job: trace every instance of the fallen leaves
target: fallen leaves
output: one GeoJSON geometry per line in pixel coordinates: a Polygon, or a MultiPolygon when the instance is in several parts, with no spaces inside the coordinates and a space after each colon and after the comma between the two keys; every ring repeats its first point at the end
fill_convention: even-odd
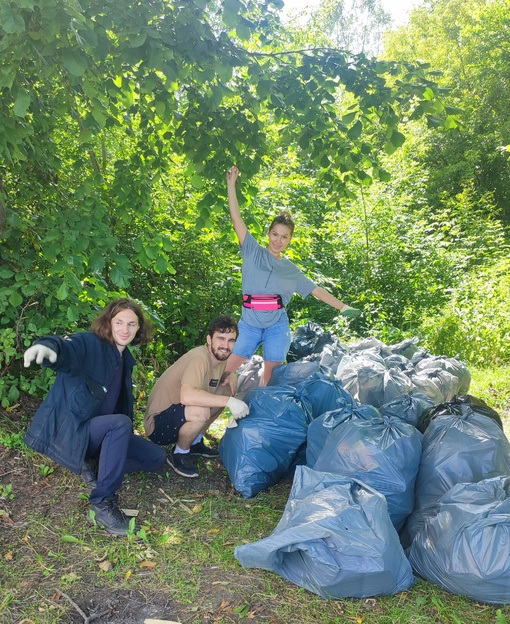
{"type": "Polygon", "coordinates": [[[98,567],[104,572],[108,572],[112,570],[113,568],[113,563],[108,560],[104,560],[98,563],[98,567]]]}

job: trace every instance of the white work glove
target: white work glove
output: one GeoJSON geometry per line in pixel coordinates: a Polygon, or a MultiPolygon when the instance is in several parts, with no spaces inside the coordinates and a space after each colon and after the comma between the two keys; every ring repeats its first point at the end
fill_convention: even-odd
{"type": "Polygon", "coordinates": [[[41,344],[37,344],[30,347],[25,351],[24,356],[24,366],[29,367],[31,363],[35,360],[36,364],[42,364],[44,359],[48,359],[52,363],[56,362],[57,358],[57,353],[53,350],[41,344]]]}
{"type": "Polygon", "coordinates": [[[242,418],[243,418],[249,414],[249,409],[248,405],[244,402],[234,397],[230,397],[227,403],[227,408],[232,412],[232,416],[227,424],[228,428],[237,426],[236,420],[242,418]]]}
{"type": "Polygon", "coordinates": [[[362,313],[360,309],[354,308],[344,304],[344,308],[340,311],[340,315],[341,315],[348,318],[354,318],[359,317],[362,313]]]}

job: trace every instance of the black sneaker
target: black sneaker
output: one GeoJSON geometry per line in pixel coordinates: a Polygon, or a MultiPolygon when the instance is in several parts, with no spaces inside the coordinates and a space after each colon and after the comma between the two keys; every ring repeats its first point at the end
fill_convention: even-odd
{"type": "Polygon", "coordinates": [[[97,459],[92,458],[85,460],[81,470],[81,474],[80,475],[85,485],[90,489],[94,489],[97,484],[97,476],[98,464],[97,459]]]}
{"type": "Polygon", "coordinates": [[[173,453],[166,457],[169,465],[178,475],[189,478],[195,478],[199,476],[198,470],[191,459],[190,453],[173,453]]]}
{"type": "Polygon", "coordinates": [[[125,515],[123,511],[117,507],[116,498],[107,498],[96,504],[91,504],[91,509],[95,514],[89,512],[88,519],[92,524],[96,524],[106,529],[107,532],[113,535],[123,536],[127,535],[131,518],[125,515]]]}
{"type": "Polygon", "coordinates": [[[191,445],[190,450],[191,455],[201,456],[209,458],[212,458],[220,456],[218,450],[208,447],[202,440],[195,444],[191,445]]]}

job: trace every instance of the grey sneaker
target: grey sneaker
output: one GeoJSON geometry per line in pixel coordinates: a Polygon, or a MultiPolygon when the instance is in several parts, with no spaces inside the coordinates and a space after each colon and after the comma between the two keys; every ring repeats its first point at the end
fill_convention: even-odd
{"type": "Polygon", "coordinates": [[[88,518],[92,524],[96,524],[104,528],[109,533],[113,535],[122,536],[127,535],[131,518],[125,515],[123,511],[117,507],[116,498],[107,498],[96,504],[91,504],[91,509],[95,514],[89,513],[88,518]]]}
{"type": "Polygon", "coordinates": [[[189,453],[172,453],[167,458],[167,462],[169,465],[178,475],[189,478],[195,478],[199,476],[198,471],[191,458],[189,453]]]}

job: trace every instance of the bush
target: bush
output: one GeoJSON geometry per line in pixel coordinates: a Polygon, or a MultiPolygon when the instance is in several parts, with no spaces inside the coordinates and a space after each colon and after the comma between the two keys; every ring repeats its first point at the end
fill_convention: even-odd
{"type": "Polygon", "coordinates": [[[467,279],[454,290],[450,301],[440,313],[424,319],[420,328],[420,332],[431,352],[452,356],[459,354],[462,359],[471,365],[483,367],[504,365],[510,363],[510,260],[503,259],[486,268],[469,274],[467,279]]]}

